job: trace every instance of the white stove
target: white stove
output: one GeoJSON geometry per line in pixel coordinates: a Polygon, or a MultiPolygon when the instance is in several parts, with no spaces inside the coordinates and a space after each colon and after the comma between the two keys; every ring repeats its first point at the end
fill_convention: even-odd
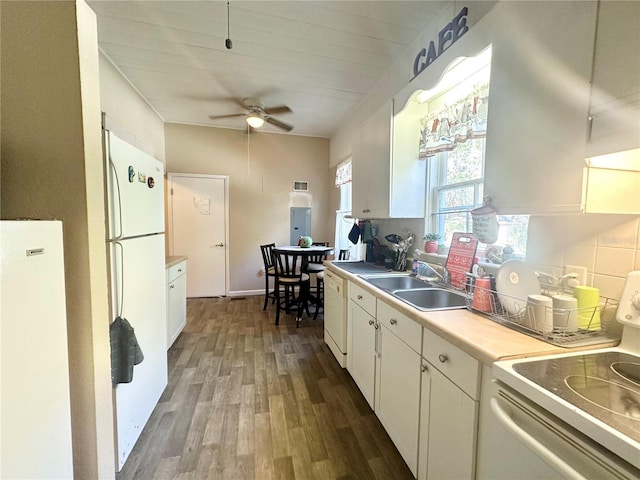
{"type": "MultiPolygon", "coordinates": [[[[603,464],[608,478],[640,478],[640,271],[629,273],[617,312],[617,319],[623,326],[622,340],[618,347],[566,354],[498,362],[493,365],[493,373],[498,382],[498,394],[491,400],[495,415],[504,419],[510,416],[518,402],[529,405],[530,410],[542,409],[542,416],[550,413],[551,423],[558,418],[565,427],[563,435],[569,444],[579,437],[584,440],[578,449],[584,453],[583,444],[592,446],[596,455],[586,455],[575,469],[563,469],[572,462],[561,459],[549,459],[555,452],[536,452],[547,463],[556,465],[561,473],[559,478],[587,478],[595,472],[603,475],[594,463],[603,464]],[[594,465],[587,465],[593,459],[594,465]]],[[[539,443],[544,444],[547,440],[540,438],[539,443]]],[[[514,435],[528,435],[526,431],[514,435]]]]}

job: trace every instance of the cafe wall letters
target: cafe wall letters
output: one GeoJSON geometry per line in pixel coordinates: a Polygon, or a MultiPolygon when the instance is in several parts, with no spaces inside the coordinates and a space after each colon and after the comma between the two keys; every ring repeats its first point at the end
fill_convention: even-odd
{"type": "Polygon", "coordinates": [[[445,27],[440,30],[437,39],[430,41],[428,47],[422,48],[415,58],[413,68],[414,75],[412,80],[416,78],[422,72],[445,51],[469,30],[467,23],[468,7],[463,7],[457,15],[445,27]]]}

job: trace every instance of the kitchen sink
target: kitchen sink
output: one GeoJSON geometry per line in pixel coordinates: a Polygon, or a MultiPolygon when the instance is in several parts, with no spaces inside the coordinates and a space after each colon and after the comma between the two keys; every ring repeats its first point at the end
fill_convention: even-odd
{"type": "Polygon", "coordinates": [[[420,310],[426,311],[456,309],[466,308],[466,296],[462,293],[443,288],[418,288],[402,290],[396,290],[391,292],[394,296],[420,310]]]}
{"type": "Polygon", "coordinates": [[[425,311],[456,309],[466,308],[466,297],[464,293],[441,287],[426,281],[421,280],[407,274],[400,273],[396,274],[366,275],[360,275],[364,280],[376,287],[386,291],[395,297],[412,306],[420,310],[425,311]]]}
{"type": "Polygon", "coordinates": [[[429,284],[412,276],[401,274],[396,274],[396,275],[364,276],[362,277],[368,282],[377,287],[391,292],[397,290],[403,290],[429,287],[429,284]]]}

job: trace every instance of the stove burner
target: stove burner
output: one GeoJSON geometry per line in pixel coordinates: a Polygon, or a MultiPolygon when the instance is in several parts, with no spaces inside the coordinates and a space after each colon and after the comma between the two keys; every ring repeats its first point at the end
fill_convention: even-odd
{"type": "Polygon", "coordinates": [[[513,370],[553,394],[639,443],[640,441],[640,363],[640,356],[616,351],[607,351],[538,360],[532,360],[513,364],[513,370]]]}
{"type": "Polygon", "coordinates": [[[565,383],[571,390],[584,399],[615,414],[621,415],[630,419],[640,421],[640,393],[610,381],[592,377],[572,375],[565,378],[565,383]]]}
{"type": "Polygon", "coordinates": [[[612,370],[619,375],[628,380],[640,386],[640,363],[626,362],[615,362],[611,364],[612,370]]]}

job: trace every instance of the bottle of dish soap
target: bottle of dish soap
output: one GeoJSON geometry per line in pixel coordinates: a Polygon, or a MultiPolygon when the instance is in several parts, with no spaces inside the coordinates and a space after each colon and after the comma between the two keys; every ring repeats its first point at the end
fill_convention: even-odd
{"type": "Polygon", "coordinates": [[[415,257],[413,260],[412,267],[412,274],[417,275],[418,273],[418,265],[419,267],[418,261],[415,257]]]}

